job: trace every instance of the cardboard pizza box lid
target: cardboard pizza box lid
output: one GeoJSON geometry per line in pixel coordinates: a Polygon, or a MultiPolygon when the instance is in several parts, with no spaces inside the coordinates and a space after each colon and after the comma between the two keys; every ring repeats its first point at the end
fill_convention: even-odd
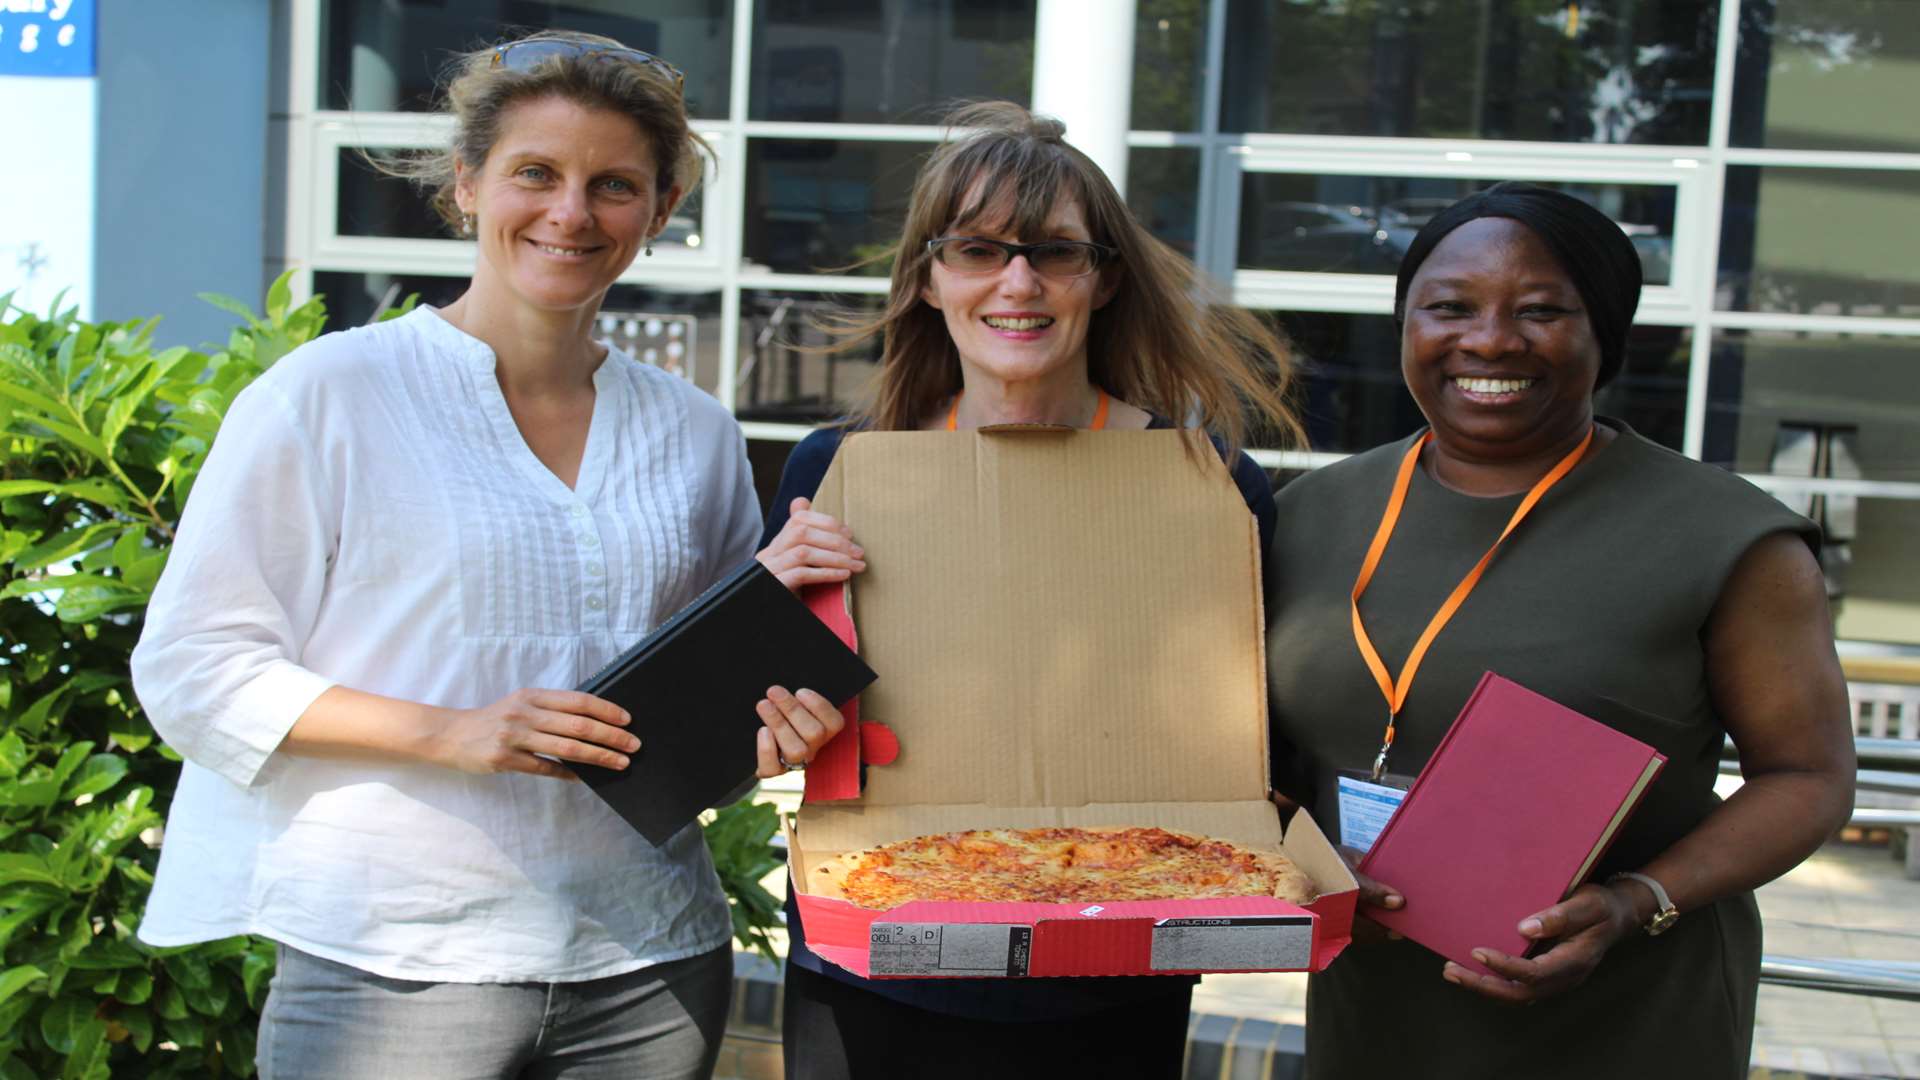
{"type": "Polygon", "coordinates": [[[900,741],[897,760],[869,768],[859,802],[806,804],[807,846],[817,850],[874,842],[886,808],[951,806],[954,823],[979,828],[997,817],[978,808],[1083,808],[1105,804],[1263,804],[1269,782],[1258,527],[1218,453],[1195,432],[1006,427],[954,433],[862,432],[846,436],[813,504],[846,522],[867,552],[868,569],[854,580],[850,599],[863,657],[882,677],[860,698],[861,719],[886,724],[900,741]]]}

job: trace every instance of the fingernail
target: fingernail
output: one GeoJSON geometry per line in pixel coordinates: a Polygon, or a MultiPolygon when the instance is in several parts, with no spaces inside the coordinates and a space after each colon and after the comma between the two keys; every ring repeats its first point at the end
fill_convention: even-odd
{"type": "Polygon", "coordinates": [[[852,549],[852,554],[857,558],[864,558],[864,549],[858,545],[854,545],[852,549]]]}
{"type": "Polygon", "coordinates": [[[1535,937],[1543,933],[1543,924],[1539,919],[1530,917],[1521,921],[1518,926],[1518,931],[1522,936],[1535,937]]]}
{"type": "Polygon", "coordinates": [[[1470,953],[1476,961],[1484,965],[1488,963],[1488,954],[1482,950],[1474,950],[1470,953]]]}
{"type": "Polygon", "coordinates": [[[1398,908],[1404,905],[1404,897],[1396,893],[1390,893],[1384,899],[1382,906],[1390,908],[1398,908]]]}
{"type": "Polygon", "coordinates": [[[1462,978],[1460,970],[1454,964],[1450,963],[1443,968],[1443,979],[1457,985],[1462,982],[1462,978]]]}
{"type": "Polygon", "coordinates": [[[623,755],[617,756],[617,763],[615,767],[619,769],[624,769],[628,767],[630,763],[630,759],[623,755]]]}
{"type": "Polygon", "coordinates": [[[630,724],[632,719],[631,713],[623,710],[622,715],[622,724],[630,724]]]}
{"type": "Polygon", "coordinates": [[[631,744],[628,748],[628,753],[634,753],[639,751],[641,747],[641,742],[637,737],[630,740],[631,744]]]}

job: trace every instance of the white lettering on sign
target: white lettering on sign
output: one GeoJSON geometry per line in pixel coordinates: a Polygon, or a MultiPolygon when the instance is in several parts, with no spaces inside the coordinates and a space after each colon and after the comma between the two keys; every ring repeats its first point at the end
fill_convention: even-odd
{"type": "Polygon", "coordinates": [[[37,50],[39,43],[38,39],[40,28],[39,24],[29,23],[22,27],[20,47],[20,51],[30,53],[37,50]]]}
{"type": "Polygon", "coordinates": [[[48,14],[53,21],[65,20],[75,0],[51,0],[51,11],[49,11],[49,0],[0,0],[0,11],[16,14],[48,14]]]}

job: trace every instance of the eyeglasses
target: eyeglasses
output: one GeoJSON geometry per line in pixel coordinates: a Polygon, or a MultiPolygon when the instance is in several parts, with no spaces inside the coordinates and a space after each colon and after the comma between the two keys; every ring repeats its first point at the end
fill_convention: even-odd
{"type": "Polygon", "coordinates": [[[1016,244],[980,237],[953,236],[931,239],[926,248],[936,260],[953,272],[966,275],[994,273],[1005,267],[1017,256],[1025,256],[1033,270],[1041,275],[1058,278],[1076,278],[1092,273],[1104,261],[1118,255],[1118,249],[1090,242],[1057,240],[1031,244],[1016,244]]]}
{"type": "Polygon", "coordinates": [[[604,46],[563,40],[536,38],[510,42],[500,46],[493,52],[490,67],[519,71],[529,70],[548,60],[573,58],[598,59],[631,63],[656,68],[671,80],[677,92],[684,92],[685,74],[662,59],[642,51],[623,47],[604,46]]]}

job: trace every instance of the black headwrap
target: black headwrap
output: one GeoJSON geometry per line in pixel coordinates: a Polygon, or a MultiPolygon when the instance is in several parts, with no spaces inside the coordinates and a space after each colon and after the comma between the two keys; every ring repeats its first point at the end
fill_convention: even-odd
{"type": "Polygon", "coordinates": [[[1395,321],[1402,322],[1409,285],[1419,267],[1443,238],[1468,221],[1489,217],[1510,218],[1528,227],[1548,246],[1581,297],[1602,355],[1595,388],[1605,386],[1623,366],[1627,338],[1638,303],[1643,279],[1641,263],[1635,248],[1620,226],[1585,201],[1560,192],[1518,182],[1504,182],[1463,198],[1432,217],[1416,236],[1399,265],[1394,306],[1395,321]]]}

